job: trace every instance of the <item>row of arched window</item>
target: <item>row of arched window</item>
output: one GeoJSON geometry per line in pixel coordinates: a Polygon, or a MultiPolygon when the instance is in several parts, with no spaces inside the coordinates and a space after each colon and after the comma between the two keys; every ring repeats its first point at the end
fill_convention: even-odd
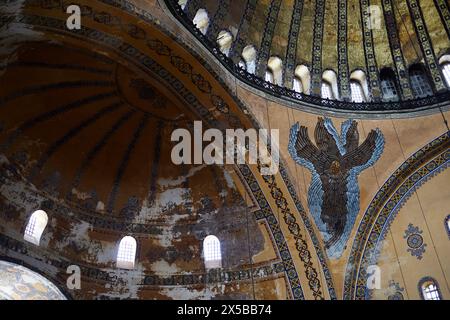
{"type": "MultiPolygon", "coordinates": [[[[429,76],[425,68],[421,63],[413,64],[409,69],[409,80],[415,98],[422,98],[428,96],[433,95],[433,86],[429,76]]],[[[390,68],[383,68],[380,72],[380,83],[382,95],[382,101],[400,101],[400,88],[394,71],[390,68]]],[[[370,101],[369,88],[367,80],[364,71],[360,70],[355,70],[350,77],[351,101],[358,103],[370,101]]],[[[340,100],[337,78],[336,73],[332,70],[325,70],[322,77],[321,96],[324,99],[340,100]]],[[[311,80],[309,68],[305,65],[300,65],[295,69],[293,82],[291,85],[293,90],[300,93],[310,94],[310,80],[311,80]]],[[[275,84],[279,86],[283,86],[283,62],[279,57],[271,56],[268,61],[265,76],[265,81],[275,84]]],[[[238,65],[249,73],[254,74],[256,67],[257,51],[253,45],[248,45],[243,50],[238,65]]],[[[218,33],[217,42],[218,46],[221,52],[228,56],[233,42],[234,38],[231,32],[227,30],[223,30],[218,33]]],[[[205,35],[209,25],[209,19],[207,11],[201,7],[197,12],[193,19],[194,25],[205,35]]],[[[439,60],[442,73],[449,88],[450,88],[450,55],[445,55],[439,60]]],[[[180,0],[179,3],[183,9],[186,4],[187,0],[180,0]]]]}
{"type": "MultiPolygon", "coordinates": [[[[129,269],[133,269],[135,265],[137,247],[137,243],[136,239],[130,236],[125,236],[120,240],[116,258],[116,265],[118,268],[129,269]]],[[[40,245],[40,240],[48,222],[48,217],[45,211],[41,210],[38,210],[33,213],[29,219],[24,232],[24,240],[32,243],[36,245],[40,245]]],[[[206,269],[221,268],[222,264],[221,247],[219,239],[213,235],[208,235],[203,242],[203,255],[206,269]]]]}

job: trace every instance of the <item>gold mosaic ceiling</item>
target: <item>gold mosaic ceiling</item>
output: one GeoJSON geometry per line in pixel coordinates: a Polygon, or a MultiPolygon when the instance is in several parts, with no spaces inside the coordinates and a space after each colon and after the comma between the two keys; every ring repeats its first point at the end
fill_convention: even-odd
{"type": "MultiPolygon", "coordinates": [[[[354,70],[362,70],[367,77],[369,101],[379,101],[381,96],[380,83],[380,70],[387,67],[392,69],[396,76],[402,100],[414,99],[408,75],[408,69],[413,64],[422,63],[427,71],[435,93],[446,91],[446,85],[439,64],[439,59],[450,51],[449,30],[450,24],[449,5],[447,0],[371,0],[327,0],[247,0],[188,0],[182,9],[184,13],[177,18],[193,20],[199,9],[205,9],[209,19],[208,29],[204,34],[210,45],[215,43],[220,31],[227,30],[233,35],[233,43],[228,55],[236,65],[241,58],[243,49],[249,45],[253,45],[257,52],[255,74],[263,79],[270,57],[279,57],[283,63],[283,73],[282,86],[292,89],[296,66],[306,65],[311,73],[311,95],[320,95],[320,87],[323,71],[331,69],[337,74],[337,83],[340,100],[348,101],[351,95],[349,81],[354,70]]],[[[172,10],[177,6],[177,0],[165,0],[172,10]]]]}

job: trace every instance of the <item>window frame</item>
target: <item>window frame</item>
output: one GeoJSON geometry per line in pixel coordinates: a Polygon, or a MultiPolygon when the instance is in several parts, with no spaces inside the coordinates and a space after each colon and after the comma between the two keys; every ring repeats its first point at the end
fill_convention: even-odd
{"type": "Polygon", "coordinates": [[[203,258],[205,266],[205,269],[214,269],[222,267],[222,246],[220,240],[217,236],[213,235],[209,235],[203,239],[203,258]],[[208,248],[213,245],[212,252],[208,248]]]}
{"type": "Polygon", "coordinates": [[[437,300],[442,300],[442,294],[438,283],[434,278],[427,276],[428,277],[424,277],[419,281],[418,286],[419,291],[421,299],[424,300],[428,301],[437,300]],[[428,285],[432,285],[436,288],[431,292],[431,294],[436,291],[438,299],[428,299],[425,295],[426,293],[424,292],[426,287],[430,286],[428,285]]]}
{"type": "Polygon", "coordinates": [[[119,242],[117,251],[116,256],[116,268],[131,270],[135,268],[137,257],[138,247],[138,243],[136,239],[133,237],[128,235],[123,237],[122,237],[119,242]],[[122,242],[128,240],[128,239],[133,240],[134,248],[134,259],[132,262],[129,258],[128,260],[123,259],[123,255],[125,257],[127,252],[121,256],[121,248],[122,250],[127,249],[120,246],[122,246],[122,242]]]}
{"type": "Polygon", "coordinates": [[[33,212],[29,217],[26,224],[25,228],[23,231],[23,238],[25,241],[39,246],[44,232],[48,224],[48,215],[45,210],[38,209],[33,212]]]}

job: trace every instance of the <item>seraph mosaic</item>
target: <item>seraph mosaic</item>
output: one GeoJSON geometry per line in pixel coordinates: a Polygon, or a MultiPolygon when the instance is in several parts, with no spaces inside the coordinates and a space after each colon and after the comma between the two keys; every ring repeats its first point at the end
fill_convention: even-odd
{"type": "Polygon", "coordinates": [[[297,123],[291,128],[289,144],[289,152],[292,158],[300,165],[305,167],[311,171],[312,177],[308,192],[308,206],[318,228],[323,236],[329,258],[339,258],[343,251],[360,208],[360,192],[358,182],[358,176],[361,172],[374,164],[380,157],[384,148],[384,137],[379,129],[371,131],[363,143],[359,145],[359,134],[356,121],[350,119],[342,123],[340,135],[329,118],[319,118],[314,132],[315,146],[310,139],[307,128],[297,123]]]}

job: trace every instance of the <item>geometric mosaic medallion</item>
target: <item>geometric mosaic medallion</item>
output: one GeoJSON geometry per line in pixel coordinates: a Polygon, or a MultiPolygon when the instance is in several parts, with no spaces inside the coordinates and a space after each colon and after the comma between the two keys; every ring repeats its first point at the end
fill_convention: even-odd
{"type": "Polygon", "coordinates": [[[407,251],[411,253],[411,255],[415,257],[419,260],[421,260],[425,251],[425,247],[427,246],[424,242],[422,235],[423,231],[419,229],[419,227],[414,226],[410,223],[405,231],[404,238],[406,240],[408,248],[407,251]]]}

